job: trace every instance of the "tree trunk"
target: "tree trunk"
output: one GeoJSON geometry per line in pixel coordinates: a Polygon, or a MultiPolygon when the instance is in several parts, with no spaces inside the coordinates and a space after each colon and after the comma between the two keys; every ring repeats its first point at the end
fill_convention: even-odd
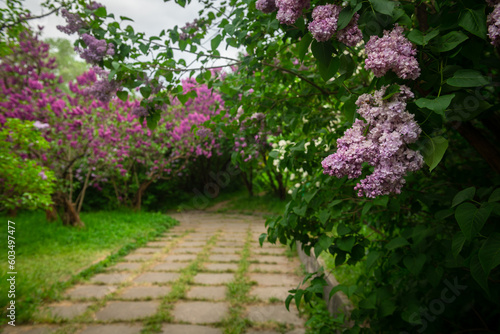
{"type": "Polygon", "coordinates": [[[276,179],[278,183],[278,195],[280,199],[282,201],[286,199],[286,187],[285,187],[283,182],[283,178],[282,174],[277,172],[276,175],[276,179]]]}
{"type": "Polygon", "coordinates": [[[64,225],[67,225],[75,227],[84,227],[85,225],[81,220],[79,215],[73,203],[66,197],[64,193],[59,192],[54,195],[54,201],[58,208],[58,212],[61,219],[64,225]]]}
{"type": "Polygon", "coordinates": [[[152,179],[141,184],[134,197],[132,205],[134,211],[140,211],[141,209],[142,197],[146,190],[153,181],[152,179]]]}
{"type": "Polygon", "coordinates": [[[247,178],[247,174],[244,172],[241,173],[243,181],[246,187],[250,197],[252,197],[254,196],[253,191],[252,172],[250,169],[250,173],[249,178],[247,178]]]}
{"type": "Polygon", "coordinates": [[[15,218],[17,216],[18,208],[14,208],[16,209],[9,209],[7,212],[7,216],[11,218],[15,218]]]}
{"type": "Polygon", "coordinates": [[[55,205],[53,204],[45,211],[46,213],[46,218],[47,222],[55,222],[57,219],[57,211],[55,205]]]}

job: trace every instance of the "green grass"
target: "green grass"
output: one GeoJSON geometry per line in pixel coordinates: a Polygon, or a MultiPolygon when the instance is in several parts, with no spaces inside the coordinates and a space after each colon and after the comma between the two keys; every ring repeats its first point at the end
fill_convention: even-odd
{"type": "MultiPolygon", "coordinates": [[[[15,218],[9,218],[15,222],[16,260],[16,303],[17,315],[16,322],[28,321],[35,308],[44,300],[57,298],[62,290],[68,283],[90,275],[106,266],[136,247],[143,244],[176,223],[174,220],[164,215],[156,213],[146,213],[126,211],[107,212],[82,213],[81,217],[86,226],[80,229],[64,226],[59,222],[51,223],[46,222],[44,212],[23,212],[15,218]],[[82,270],[91,266],[90,270],[82,270]],[[100,260],[106,260],[97,264],[100,260]]],[[[4,252],[5,258],[2,262],[5,269],[7,265],[7,229],[5,225],[0,231],[0,247],[4,252]]],[[[5,306],[9,301],[7,294],[7,284],[3,283],[0,286],[0,306],[5,313],[5,306]]],[[[1,282],[6,282],[7,275],[6,270],[2,270],[1,282]]],[[[3,312],[1,324],[7,319],[3,312]]],[[[7,222],[8,218],[2,215],[2,221],[7,222]]]]}
{"type": "MultiPolygon", "coordinates": [[[[269,214],[278,215],[283,214],[286,205],[288,201],[287,199],[282,201],[277,197],[271,194],[261,194],[250,197],[246,189],[241,189],[234,192],[223,192],[216,198],[208,200],[207,205],[205,209],[223,213],[224,212],[233,212],[241,214],[269,214]]],[[[190,200],[177,205],[177,210],[188,210],[193,206],[190,200]]]]}

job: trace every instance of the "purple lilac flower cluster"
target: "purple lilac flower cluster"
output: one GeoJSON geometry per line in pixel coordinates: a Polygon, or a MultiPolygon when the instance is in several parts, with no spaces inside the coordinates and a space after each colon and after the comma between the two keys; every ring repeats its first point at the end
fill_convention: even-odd
{"type": "Polygon", "coordinates": [[[276,1],[274,0],[257,0],[256,4],[256,8],[261,11],[267,14],[275,11],[276,9],[277,11],[276,1]]]}
{"type": "MultiPolygon", "coordinates": [[[[337,31],[338,19],[342,7],[332,4],[327,4],[329,5],[318,6],[314,8],[312,15],[313,21],[309,23],[308,28],[311,33],[316,40],[321,42],[323,41],[327,41],[332,38],[337,31]]],[[[349,46],[354,46],[362,40],[362,33],[357,24],[360,15],[356,13],[346,27],[337,33],[337,39],[341,42],[349,46]]]]}
{"type": "Polygon", "coordinates": [[[78,32],[81,29],[86,27],[87,25],[86,24],[78,14],[73,14],[69,12],[66,8],[61,9],[61,11],[62,17],[66,20],[67,24],[66,26],[57,25],[57,29],[66,34],[71,35],[78,32]]]}
{"type": "Polygon", "coordinates": [[[380,77],[386,74],[390,70],[394,71],[401,79],[412,79],[414,80],[420,76],[420,69],[416,57],[417,50],[407,38],[403,34],[403,28],[396,24],[392,31],[384,31],[384,37],[372,36],[366,45],[366,52],[367,58],[365,61],[365,68],[373,70],[375,76],[380,77]]]}
{"type": "Polygon", "coordinates": [[[192,22],[186,23],[187,24],[183,27],[181,29],[182,32],[180,33],[179,38],[181,40],[185,40],[190,39],[195,37],[197,32],[200,28],[204,26],[204,22],[205,21],[196,19],[192,22]]]}
{"type": "Polygon", "coordinates": [[[96,64],[100,62],[105,56],[113,56],[115,51],[114,50],[114,45],[111,43],[107,43],[106,40],[100,40],[88,34],[83,34],[82,39],[88,48],[84,48],[86,49],[78,48],[75,49],[86,62],[92,64],[96,64]]]}
{"type": "Polygon", "coordinates": [[[280,23],[290,25],[294,24],[297,19],[302,15],[302,10],[309,8],[310,4],[310,0],[276,0],[275,4],[278,10],[277,17],[280,23]]]}
{"type": "Polygon", "coordinates": [[[499,47],[500,45],[500,3],[494,4],[494,8],[493,12],[489,14],[487,18],[488,30],[488,35],[491,41],[491,44],[495,46],[495,47],[499,47]]]}
{"type": "Polygon", "coordinates": [[[88,87],[84,93],[88,95],[92,96],[102,102],[109,102],[115,94],[117,90],[121,87],[120,83],[114,80],[108,81],[108,72],[99,67],[95,66],[89,73],[95,75],[96,77],[94,84],[88,87]]]}
{"type": "Polygon", "coordinates": [[[400,92],[395,94],[389,99],[383,100],[387,85],[372,94],[363,94],[357,99],[358,112],[366,121],[357,118],[351,129],[346,131],[343,137],[337,141],[337,152],[325,158],[322,162],[325,174],[338,177],[346,176],[350,179],[362,176],[362,164],[365,162],[374,167],[373,173],[361,180],[354,189],[358,191],[358,196],[374,197],[391,193],[399,194],[405,182],[404,177],[409,171],[417,171],[423,166],[423,159],[421,154],[408,148],[407,144],[413,143],[417,140],[421,130],[411,114],[406,111],[406,100],[415,96],[406,86],[400,86],[400,92]]]}

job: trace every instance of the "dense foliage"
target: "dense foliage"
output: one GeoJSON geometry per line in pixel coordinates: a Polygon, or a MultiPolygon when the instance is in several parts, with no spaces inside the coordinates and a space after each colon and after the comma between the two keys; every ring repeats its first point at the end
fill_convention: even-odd
{"type": "MultiPolygon", "coordinates": [[[[216,86],[224,102],[224,111],[214,114],[204,125],[232,142],[233,156],[248,183],[257,169],[281,194],[289,181],[292,198],[283,215],[268,221],[268,240],[285,243],[299,241],[307,252],[331,254],[336,266],[364,265],[355,285],[340,285],[334,290],[346,293],[354,303],[350,321],[338,325],[347,332],[498,332],[500,304],[500,228],[497,223],[500,213],[500,154],[498,148],[499,121],[498,102],[500,4],[495,1],[398,1],[246,0],[223,1],[219,4],[203,0],[204,8],[196,22],[149,37],[135,31],[126,17],[116,18],[100,4],[77,1],[62,12],[68,23],[62,30],[80,35],[77,46],[83,58],[110,73],[101,79],[103,90],[124,100],[138,88],[144,98],[140,104],[149,126],[161,128],[161,110],[178,101],[184,105],[192,96],[182,87],[181,74],[188,72],[209,89],[216,86]],[[226,58],[234,69],[223,78],[210,72],[210,60],[226,58]],[[245,54],[236,59],[221,56],[218,50],[224,40],[229,47],[242,47],[245,54]],[[194,71],[179,56],[184,52],[195,54],[203,67],[194,71]],[[210,38],[211,50],[204,49],[204,38],[210,38]]],[[[288,302],[310,301],[313,294],[321,293],[324,282],[321,275],[311,280],[308,288],[296,290],[288,302]]],[[[58,1],[47,1],[47,8],[56,8],[58,1]]],[[[324,325],[324,333],[334,329],[324,325]]],[[[184,7],[186,0],[175,0],[184,7]]]]}

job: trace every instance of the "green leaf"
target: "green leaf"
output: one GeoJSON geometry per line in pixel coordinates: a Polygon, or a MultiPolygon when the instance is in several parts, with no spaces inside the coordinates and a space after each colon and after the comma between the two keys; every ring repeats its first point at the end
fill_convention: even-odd
{"type": "Polygon", "coordinates": [[[120,16],[120,20],[125,21],[130,21],[134,22],[134,20],[128,17],[124,16],[120,16]]]}
{"type": "Polygon", "coordinates": [[[329,66],[331,61],[334,50],[333,45],[332,47],[331,43],[325,42],[318,42],[314,40],[312,43],[311,48],[312,52],[318,63],[322,65],[322,67],[328,69],[329,66]]]}
{"type": "Polygon", "coordinates": [[[382,254],[378,251],[370,251],[367,256],[366,265],[367,270],[371,270],[370,269],[376,262],[380,256],[382,254]]]}
{"type": "Polygon", "coordinates": [[[420,45],[424,46],[428,44],[430,40],[434,38],[439,35],[439,30],[434,30],[426,34],[424,34],[420,31],[416,29],[413,29],[407,36],[410,41],[418,45],[420,45]]]}
{"type": "Polygon", "coordinates": [[[360,308],[369,309],[376,309],[376,294],[374,293],[373,292],[370,296],[365,299],[364,299],[359,302],[359,306],[360,308]]]}
{"type": "Polygon", "coordinates": [[[386,89],[385,94],[383,98],[383,100],[386,100],[391,98],[392,96],[401,91],[401,87],[397,84],[393,84],[386,89]]]}
{"type": "Polygon", "coordinates": [[[459,31],[453,31],[441,37],[437,43],[437,51],[442,52],[446,52],[452,50],[460,44],[469,38],[465,35],[465,34],[459,31]]]}
{"type": "Polygon", "coordinates": [[[462,231],[467,239],[470,240],[475,237],[478,232],[480,232],[486,221],[491,213],[492,207],[484,204],[478,209],[474,204],[470,203],[464,203],[457,207],[455,213],[455,217],[462,231]]]}
{"type": "Polygon", "coordinates": [[[329,248],[332,243],[332,239],[326,235],[322,234],[324,235],[321,235],[314,247],[316,257],[318,257],[322,251],[323,251],[329,248]]]}
{"type": "Polygon", "coordinates": [[[97,8],[94,12],[94,16],[95,15],[99,17],[106,17],[107,15],[107,11],[105,6],[97,8]]]}
{"type": "Polygon", "coordinates": [[[409,245],[409,242],[404,238],[400,236],[397,237],[389,242],[386,246],[386,247],[388,250],[392,250],[400,247],[409,245]]]}
{"type": "Polygon", "coordinates": [[[474,70],[468,69],[463,69],[455,72],[453,76],[446,81],[448,85],[456,87],[474,87],[483,86],[488,84],[488,80],[479,72],[474,70]]]}
{"type": "Polygon", "coordinates": [[[500,265],[500,233],[492,233],[488,238],[479,251],[478,256],[480,262],[487,276],[488,276],[492,269],[500,265]]]}
{"type": "Polygon", "coordinates": [[[341,236],[348,234],[351,230],[348,226],[343,223],[340,223],[337,227],[337,233],[341,236]]]}
{"type": "Polygon", "coordinates": [[[339,58],[332,58],[328,67],[325,67],[323,63],[319,62],[319,70],[320,74],[323,79],[323,80],[327,81],[332,78],[336,74],[338,70],[340,65],[340,61],[339,58]]]}
{"type": "Polygon", "coordinates": [[[341,12],[339,13],[337,25],[337,31],[338,31],[345,28],[349,23],[356,12],[360,9],[361,9],[362,5],[361,3],[358,3],[355,8],[351,8],[350,6],[343,8],[341,12]]]}
{"type": "Polygon", "coordinates": [[[426,261],[426,256],[427,255],[419,253],[421,254],[413,255],[407,255],[403,260],[403,262],[406,267],[412,274],[417,275],[419,274],[423,267],[426,261]]]}
{"type": "Polygon", "coordinates": [[[327,222],[330,217],[330,211],[328,210],[323,210],[319,213],[318,217],[320,221],[323,225],[327,222]]]}
{"type": "Polygon", "coordinates": [[[309,33],[307,33],[307,34],[303,36],[298,46],[298,52],[299,58],[301,62],[303,61],[309,49],[309,47],[313,39],[312,35],[309,33]]]}
{"type": "Polygon", "coordinates": [[[473,199],[476,191],[475,187],[469,187],[459,192],[454,196],[451,207],[455,207],[456,205],[460,204],[465,201],[473,199]]]}
{"type": "Polygon", "coordinates": [[[448,142],[444,137],[438,136],[426,141],[424,147],[421,152],[427,165],[429,166],[429,170],[432,171],[439,163],[442,159],[448,147],[448,142]]]}
{"type": "Polygon", "coordinates": [[[219,33],[218,35],[214,37],[211,41],[211,45],[212,51],[216,51],[219,46],[223,38],[219,33]]]}
{"type": "Polygon", "coordinates": [[[298,206],[293,208],[294,213],[301,217],[305,217],[306,212],[307,208],[307,206],[305,205],[301,206],[298,206]]]}
{"type": "Polygon", "coordinates": [[[486,6],[482,6],[475,10],[467,8],[462,12],[458,22],[459,26],[463,27],[464,29],[473,34],[484,40],[488,39],[487,38],[487,29],[486,20],[487,22],[485,11],[486,6]]]}
{"type": "Polygon", "coordinates": [[[500,201],[500,188],[496,188],[490,196],[488,200],[489,203],[493,202],[500,201]]]}
{"type": "Polygon", "coordinates": [[[262,246],[267,236],[267,234],[266,233],[262,233],[259,237],[259,243],[262,248],[262,246]]]}
{"type": "Polygon", "coordinates": [[[390,315],[393,314],[396,309],[396,306],[394,302],[388,299],[383,299],[385,300],[382,300],[379,306],[379,311],[380,317],[385,317],[390,315]]]}
{"type": "Polygon", "coordinates": [[[364,215],[366,215],[369,211],[373,205],[373,202],[367,202],[363,207],[361,214],[364,215]]]}
{"type": "Polygon", "coordinates": [[[457,258],[462,249],[466,239],[465,240],[465,235],[461,231],[456,233],[452,240],[452,253],[455,258],[457,258]]]}
{"type": "Polygon", "coordinates": [[[151,87],[147,86],[145,86],[140,88],[140,92],[143,97],[143,98],[147,99],[150,95],[152,91],[151,87]]]}
{"type": "Polygon", "coordinates": [[[123,101],[127,101],[128,96],[128,92],[126,91],[117,91],[117,95],[119,99],[123,101]]]}
{"type": "Polygon", "coordinates": [[[488,276],[484,270],[477,254],[475,254],[471,256],[470,267],[471,274],[472,276],[485,292],[489,294],[489,291],[487,278],[488,276]]]}
{"type": "Polygon", "coordinates": [[[387,0],[370,0],[370,2],[373,7],[377,12],[387,15],[392,16],[392,13],[395,7],[395,2],[387,0]]]}
{"type": "Polygon", "coordinates": [[[340,249],[347,252],[350,252],[355,243],[355,237],[353,236],[349,236],[351,237],[343,238],[341,239],[336,241],[336,244],[339,248],[340,249]]]}
{"type": "Polygon", "coordinates": [[[444,112],[448,107],[455,96],[455,94],[448,94],[450,95],[446,95],[431,99],[429,98],[421,98],[416,100],[415,102],[418,107],[422,108],[426,108],[431,110],[443,116],[445,116],[444,112]]]}

